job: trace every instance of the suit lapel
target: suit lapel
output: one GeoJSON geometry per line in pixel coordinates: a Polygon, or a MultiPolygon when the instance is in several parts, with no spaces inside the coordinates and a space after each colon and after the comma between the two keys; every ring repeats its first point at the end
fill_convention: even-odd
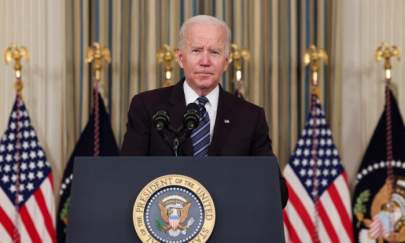
{"type": "MultiPolygon", "coordinates": [[[[173,88],[173,90],[171,95],[169,99],[170,109],[170,114],[171,122],[170,122],[173,126],[173,128],[177,129],[181,124],[182,126],[183,119],[183,115],[186,109],[186,104],[184,92],[183,87],[184,79],[181,79],[173,88]]],[[[190,155],[190,157],[193,153],[191,139],[187,138],[183,145],[180,147],[183,152],[182,155],[190,155]]]]}
{"type": "Polygon", "coordinates": [[[226,141],[227,135],[232,125],[232,103],[229,99],[229,95],[221,87],[220,90],[218,103],[217,112],[213,136],[208,152],[209,156],[221,155],[221,149],[226,141]]]}

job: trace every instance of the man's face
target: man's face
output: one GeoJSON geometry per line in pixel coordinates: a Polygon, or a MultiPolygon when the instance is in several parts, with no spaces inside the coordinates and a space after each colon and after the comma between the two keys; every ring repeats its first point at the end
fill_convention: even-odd
{"type": "Polygon", "coordinates": [[[220,26],[203,23],[192,23],[187,28],[185,34],[184,46],[177,51],[177,59],[179,64],[184,70],[185,77],[191,87],[200,95],[205,95],[215,88],[219,82],[222,73],[227,69],[228,63],[228,57],[225,53],[225,47],[226,31],[220,26]]]}

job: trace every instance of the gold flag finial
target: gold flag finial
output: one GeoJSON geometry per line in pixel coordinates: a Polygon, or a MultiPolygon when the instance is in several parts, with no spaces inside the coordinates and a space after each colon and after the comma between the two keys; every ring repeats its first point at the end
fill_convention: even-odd
{"type": "Polygon", "coordinates": [[[238,81],[242,80],[242,63],[244,60],[246,61],[250,59],[250,52],[246,49],[240,48],[237,44],[233,43],[231,46],[232,50],[230,54],[229,62],[232,63],[235,68],[235,77],[236,81],[238,81]]]}
{"type": "Polygon", "coordinates": [[[175,53],[173,49],[171,49],[169,45],[165,44],[164,44],[162,48],[158,50],[157,55],[156,53],[157,62],[159,63],[163,63],[164,71],[164,80],[162,86],[166,87],[170,86],[174,84],[173,79],[173,63],[175,59],[175,53]]]}
{"type": "Polygon", "coordinates": [[[29,53],[28,49],[22,46],[18,46],[15,44],[11,44],[10,46],[6,48],[4,55],[4,59],[6,64],[7,64],[11,63],[14,59],[15,63],[14,67],[16,79],[16,88],[17,94],[21,94],[21,93],[23,86],[21,79],[22,79],[22,66],[21,61],[24,59],[29,59],[29,53]]]}
{"type": "Polygon", "coordinates": [[[377,62],[384,60],[385,80],[389,83],[392,77],[391,73],[392,67],[391,58],[397,58],[397,60],[400,60],[400,51],[398,47],[394,45],[390,46],[386,43],[382,43],[376,50],[375,53],[375,57],[377,62]]]}
{"type": "Polygon", "coordinates": [[[235,79],[234,81],[237,92],[243,96],[245,91],[244,88],[244,84],[242,78],[242,65],[243,61],[248,61],[250,58],[250,52],[246,49],[240,48],[237,44],[233,43],[231,45],[231,52],[229,58],[229,63],[232,63],[235,69],[235,79]]]}
{"type": "Polygon", "coordinates": [[[326,64],[328,61],[328,56],[325,50],[321,48],[317,48],[314,44],[311,44],[309,48],[306,51],[304,55],[304,64],[308,66],[309,64],[312,73],[311,76],[311,93],[319,95],[319,86],[318,73],[321,66],[321,62],[324,61],[326,64]]]}
{"type": "Polygon", "coordinates": [[[110,51],[108,48],[104,47],[99,43],[98,42],[94,42],[91,47],[90,46],[87,50],[86,57],[86,59],[85,59],[87,63],[92,63],[92,68],[97,82],[101,80],[101,73],[103,69],[103,63],[110,63],[111,61],[111,56],[110,51]]]}

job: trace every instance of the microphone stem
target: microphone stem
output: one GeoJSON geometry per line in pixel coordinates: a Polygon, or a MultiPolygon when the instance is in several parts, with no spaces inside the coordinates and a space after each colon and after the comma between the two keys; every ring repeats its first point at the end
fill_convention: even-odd
{"type": "Polygon", "coordinates": [[[178,151],[179,145],[180,143],[178,138],[176,136],[173,141],[173,149],[175,157],[179,156],[178,155],[178,151]]]}

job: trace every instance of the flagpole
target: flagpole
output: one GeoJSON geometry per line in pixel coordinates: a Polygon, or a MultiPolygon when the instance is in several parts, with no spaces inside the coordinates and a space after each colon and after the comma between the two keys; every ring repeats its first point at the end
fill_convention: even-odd
{"type": "MultiPolygon", "coordinates": [[[[327,55],[325,50],[321,48],[317,48],[315,45],[311,44],[304,54],[304,61],[305,65],[310,67],[311,75],[311,114],[313,118],[317,117],[316,116],[316,103],[319,98],[320,94],[318,75],[321,64],[322,61],[327,62],[327,55]]],[[[317,136],[321,132],[316,129],[318,120],[317,119],[313,119],[310,123],[312,133],[311,140],[311,161],[313,161],[312,169],[313,173],[312,180],[313,192],[311,192],[315,202],[315,226],[316,234],[315,238],[316,242],[320,242],[319,235],[319,212],[318,208],[319,192],[319,181],[317,178],[317,173],[319,170],[317,163],[318,159],[317,153],[318,149],[318,141],[317,136]]]]}
{"type": "MultiPolygon", "coordinates": [[[[393,149],[392,126],[392,118],[391,101],[390,88],[392,77],[392,64],[391,59],[394,58],[400,59],[400,52],[399,48],[394,45],[390,46],[384,42],[376,49],[375,53],[376,61],[378,62],[384,60],[385,85],[385,105],[386,117],[385,115],[386,123],[386,152],[387,170],[387,174],[386,183],[388,187],[390,197],[387,203],[388,208],[390,209],[394,206],[392,202],[392,196],[395,189],[395,182],[393,166],[393,149]]],[[[392,227],[393,221],[391,218],[390,223],[392,227]]],[[[389,242],[395,242],[395,238],[394,241],[389,242]]],[[[393,232],[390,232],[391,235],[393,232]]]]}
{"type": "Polygon", "coordinates": [[[105,63],[111,63],[111,56],[110,51],[107,47],[102,47],[100,43],[94,42],[91,47],[88,48],[86,55],[86,62],[91,63],[94,77],[93,99],[94,109],[94,156],[100,156],[100,131],[99,110],[99,89],[101,80],[101,76],[105,63]]]}
{"type": "Polygon", "coordinates": [[[21,140],[22,136],[21,129],[21,113],[20,108],[22,101],[22,91],[23,87],[22,76],[22,66],[21,61],[24,59],[29,59],[29,53],[26,47],[20,47],[12,43],[5,51],[4,57],[6,65],[14,61],[15,63],[13,68],[14,68],[16,80],[15,82],[16,98],[16,124],[15,122],[16,130],[16,146],[15,148],[16,154],[15,158],[16,164],[15,199],[14,197],[15,215],[14,221],[16,227],[14,227],[12,238],[13,242],[20,242],[20,235],[18,227],[19,223],[19,215],[20,193],[20,172],[21,156],[20,151],[22,147],[21,140]]]}

